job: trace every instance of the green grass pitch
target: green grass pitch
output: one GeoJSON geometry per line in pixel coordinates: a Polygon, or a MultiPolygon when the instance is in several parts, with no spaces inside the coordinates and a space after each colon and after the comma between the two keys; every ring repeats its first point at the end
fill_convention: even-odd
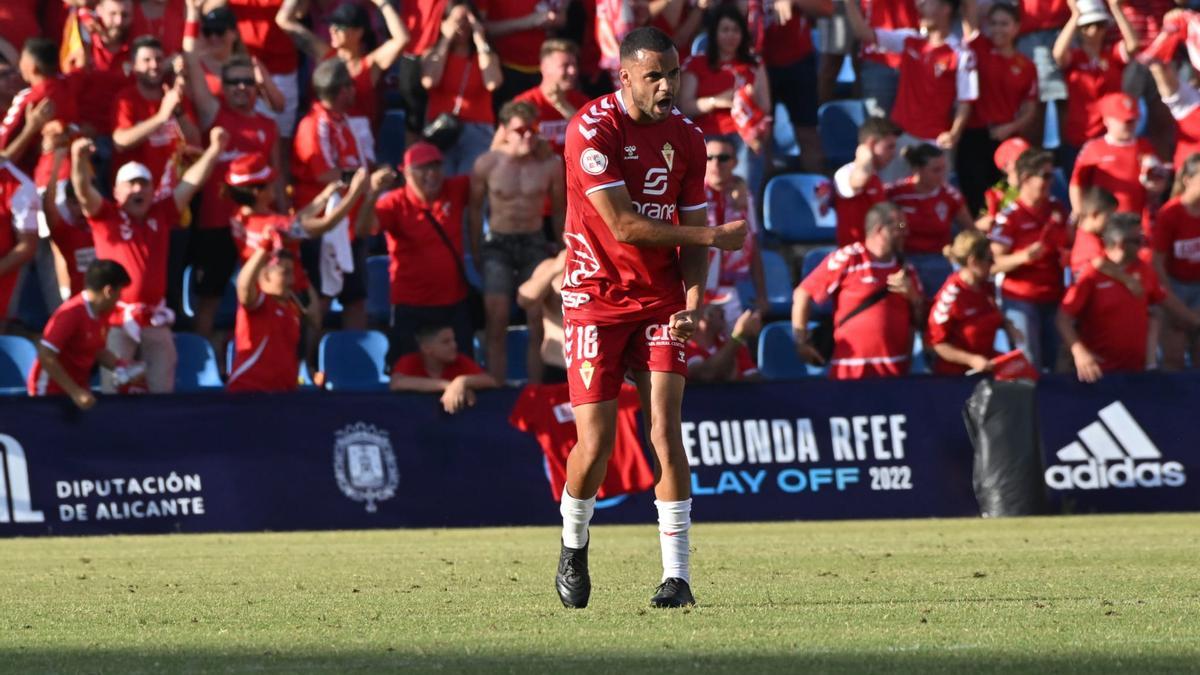
{"type": "Polygon", "coordinates": [[[13,673],[340,672],[690,673],[1035,672],[1200,672],[1200,515],[933,520],[698,525],[693,531],[696,609],[677,611],[650,610],[647,603],[660,573],[656,527],[595,526],[591,553],[594,588],[591,608],[576,612],[561,608],[552,586],[559,536],[553,528],[31,539],[0,541],[0,671],[13,673]]]}

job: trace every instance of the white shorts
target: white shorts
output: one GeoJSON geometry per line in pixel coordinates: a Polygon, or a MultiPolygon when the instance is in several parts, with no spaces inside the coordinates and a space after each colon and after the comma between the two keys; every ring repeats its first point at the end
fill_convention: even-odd
{"type": "Polygon", "coordinates": [[[292,139],[298,119],[299,89],[298,72],[283,74],[272,74],[270,78],[283,95],[285,103],[283,111],[278,113],[274,112],[264,97],[259,96],[256,106],[257,111],[273,119],[276,123],[281,137],[292,139]]]}

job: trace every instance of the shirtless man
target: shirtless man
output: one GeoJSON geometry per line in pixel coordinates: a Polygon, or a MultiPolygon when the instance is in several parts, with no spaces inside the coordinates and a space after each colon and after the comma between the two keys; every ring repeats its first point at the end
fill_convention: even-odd
{"type": "MultiPolygon", "coordinates": [[[[561,240],[565,210],[565,193],[562,161],[537,134],[537,111],[530,103],[510,101],[500,109],[498,137],[491,150],[476,161],[472,175],[468,216],[472,257],[480,266],[484,289],[487,365],[490,374],[500,383],[506,380],[506,335],[511,304],[517,285],[529,278],[536,266],[550,254],[551,247],[543,231],[543,212],[548,195],[551,203],[550,218],[556,246],[561,240]],[[483,204],[487,197],[489,234],[483,241],[483,204]]],[[[527,359],[529,382],[542,382],[540,350],[542,339],[542,319],[539,307],[527,315],[530,336],[527,359]]]]}

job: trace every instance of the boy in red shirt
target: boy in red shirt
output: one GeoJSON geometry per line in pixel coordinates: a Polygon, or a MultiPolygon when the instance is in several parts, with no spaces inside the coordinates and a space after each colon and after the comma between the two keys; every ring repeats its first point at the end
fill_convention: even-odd
{"type": "Polygon", "coordinates": [[[500,386],[497,382],[469,357],[459,353],[453,329],[448,324],[422,327],[415,333],[419,350],[400,357],[393,366],[390,387],[391,391],[408,391],[441,393],[440,402],[447,413],[454,414],[475,404],[475,390],[500,386]]]}
{"type": "Polygon", "coordinates": [[[865,235],[864,222],[867,211],[876,204],[886,200],[885,186],[877,173],[892,163],[896,156],[897,140],[901,132],[899,128],[887,118],[869,117],[859,129],[857,146],[854,161],[843,166],[836,171],[833,178],[835,193],[834,203],[837,215],[836,239],[839,247],[862,241],[865,235]]]}
{"type": "Polygon", "coordinates": [[[1070,181],[1069,191],[1072,210],[1078,212],[1082,206],[1081,200],[1084,190],[1094,185],[1108,189],[1118,200],[1118,211],[1140,214],[1145,214],[1152,197],[1157,197],[1165,187],[1165,182],[1156,176],[1154,171],[1148,169],[1158,163],[1149,140],[1135,136],[1135,128],[1139,113],[1136,101],[1124,93],[1113,93],[1104,96],[1098,104],[1107,131],[1104,137],[1088,141],[1080,151],[1070,181]]]}
{"type": "Polygon", "coordinates": [[[66,394],[79,409],[87,410],[97,402],[89,387],[89,377],[95,364],[116,371],[122,370],[118,357],[105,347],[108,329],[108,317],[116,307],[123,289],[131,283],[129,275],[119,263],[109,260],[94,260],[87,269],[84,290],[58,307],[47,322],[38,346],[38,356],[29,375],[28,388],[30,396],[66,394]]]}
{"type": "Polygon", "coordinates": [[[1084,193],[1081,202],[1081,208],[1073,213],[1075,220],[1075,236],[1069,260],[1069,267],[1074,277],[1078,278],[1087,266],[1103,255],[1104,248],[1101,236],[1109,216],[1117,211],[1117,201],[1110,192],[1100,187],[1093,186],[1084,193]]]}
{"type": "Polygon", "coordinates": [[[293,292],[294,273],[296,262],[294,254],[283,248],[279,236],[261,238],[258,246],[239,272],[236,284],[239,305],[235,325],[235,356],[226,386],[228,392],[282,392],[295,390],[298,385],[299,360],[298,355],[302,311],[293,292]]]}
{"type": "Polygon", "coordinates": [[[1117,213],[1110,218],[1104,229],[1104,257],[1096,260],[1066,293],[1056,319],[1057,326],[1074,359],[1078,378],[1085,382],[1096,382],[1107,372],[1139,372],[1155,365],[1154,353],[1148,339],[1157,320],[1150,308],[1159,304],[1179,322],[1193,331],[1200,327],[1200,316],[1182,304],[1176,297],[1165,292],[1153,268],[1137,256],[1143,241],[1140,222],[1135,214],[1117,213]]]}

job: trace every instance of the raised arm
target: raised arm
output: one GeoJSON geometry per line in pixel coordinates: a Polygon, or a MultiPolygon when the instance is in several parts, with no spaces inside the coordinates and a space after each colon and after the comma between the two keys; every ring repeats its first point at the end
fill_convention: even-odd
{"type": "Polygon", "coordinates": [[[390,38],[369,54],[369,61],[372,68],[372,81],[377,81],[381,74],[392,66],[401,55],[405,46],[410,42],[411,37],[398,12],[388,0],[372,0],[382,15],[390,38]]]}
{"type": "Polygon", "coordinates": [[[546,9],[539,11],[535,11],[524,16],[503,20],[490,21],[485,19],[484,23],[487,34],[493,37],[498,37],[522,31],[546,28],[557,28],[565,24],[566,14],[552,9],[546,9]]]}
{"type": "MultiPolygon", "coordinates": [[[[122,151],[136,147],[143,143],[161,127],[182,114],[182,85],[178,84],[165,91],[158,110],[151,116],[128,127],[113,130],[112,139],[117,150],[122,151]]],[[[132,116],[124,100],[118,99],[118,118],[131,118],[132,116]]]]}
{"type": "Polygon", "coordinates": [[[93,216],[100,212],[103,205],[103,197],[93,184],[93,170],[91,162],[91,158],[95,151],[95,146],[89,138],[79,138],[71,145],[71,177],[72,185],[83,212],[87,216],[93,216]]]}
{"type": "MultiPolygon", "coordinates": [[[[181,46],[187,73],[186,82],[189,88],[189,94],[202,129],[211,127],[219,111],[220,102],[208,88],[199,56],[196,50],[196,38],[186,32],[181,46]]],[[[186,0],[186,24],[198,24],[201,18],[204,0],[186,0]]]]}
{"type": "Polygon", "coordinates": [[[1125,49],[1131,59],[1140,49],[1140,42],[1135,31],[1127,18],[1124,14],[1121,8],[1121,0],[1107,0],[1107,4],[1119,31],[1121,35],[1125,49]]]}
{"type": "Polygon", "coordinates": [[[304,213],[298,214],[301,227],[309,237],[317,237],[331,230],[340,222],[348,216],[367,190],[370,176],[365,168],[359,168],[351,179],[347,193],[338,203],[335,207],[326,212],[325,203],[336,189],[338,184],[332,184],[333,190],[327,189],[322,193],[323,199],[319,197],[314,201],[314,205],[320,204],[320,213],[304,213]]]}
{"type": "Polygon", "coordinates": [[[275,24],[291,38],[296,47],[318,61],[326,57],[331,50],[330,45],[315,34],[301,22],[306,9],[301,6],[301,0],[284,0],[275,16],[275,24]]]}
{"type": "Polygon", "coordinates": [[[0,152],[0,159],[16,162],[22,158],[30,147],[34,146],[41,138],[43,130],[53,118],[55,113],[54,105],[51,99],[47,98],[34,105],[26,106],[24,121],[21,130],[0,152]]]}
{"type": "Polygon", "coordinates": [[[198,160],[187,169],[183,174],[173,193],[175,204],[178,210],[182,211],[209,178],[218,162],[219,156],[227,147],[229,140],[229,134],[221,127],[214,127],[210,133],[210,143],[198,160]]]}
{"type": "Polygon", "coordinates": [[[236,292],[238,303],[245,307],[253,307],[258,303],[261,296],[261,292],[258,286],[258,279],[262,270],[269,261],[275,245],[274,240],[270,237],[263,237],[259,246],[255,249],[239,272],[236,279],[236,292]]]}
{"type": "Polygon", "coordinates": [[[468,14],[472,28],[472,38],[476,49],[478,65],[482,73],[482,77],[485,88],[490,92],[497,91],[503,80],[499,59],[488,42],[483,23],[473,16],[468,14]]]}
{"type": "Polygon", "coordinates": [[[1179,78],[1173,65],[1165,64],[1157,60],[1148,63],[1147,65],[1155,81],[1159,95],[1164,100],[1173,96],[1179,91],[1179,78]]]}
{"type": "Polygon", "coordinates": [[[1071,10],[1071,15],[1057,37],[1052,48],[1052,55],[1059,68],[1065,68],[1069,60],[1070,50],[1073,39],[1078,28],[1079,12],[1074,0],[1067,0],[1071,10]]]}

